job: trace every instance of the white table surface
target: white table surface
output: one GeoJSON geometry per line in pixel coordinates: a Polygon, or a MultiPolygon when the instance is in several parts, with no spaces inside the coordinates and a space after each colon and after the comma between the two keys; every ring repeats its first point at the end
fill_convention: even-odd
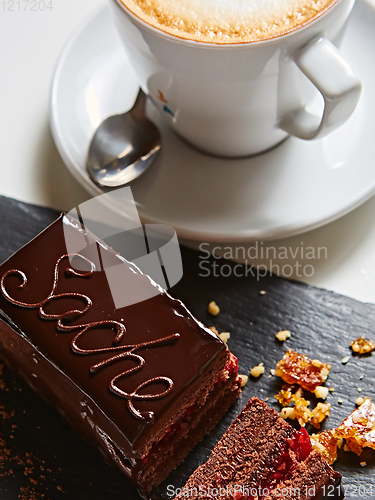
{"type": "MultiPolygon", "coordinates": [[[[30,203],[68,211],[89,197],[66,169],[54,145],[48,125],[48,108],[51,79],[58,56],[66,40],[72,31],[90,12],[106,0],[51,0],[52,10],[32,12],[26,0],[21,0],[21,11],[8,11],[9,2],[0,2],[0,194],[30,203]]],[[[310,278],[291,276],[314,285],[339,292],[365,302],[375,302],[375,197],[355,211],[339,220],[324,227],[299,236],[276,242],[267,242],[264,246],[274,246],[279,252],[281,247],[287,247],[289,255],[302,247],[327,247],[327,258],[300,261],[301,265],[312,264],[315,272],[310,278]]],[[[290,258],[276,262],[281,266],[296,263],[290,258]]],[[[266,260],[258,259],[257,264],[266,264],[266,260]]]]}

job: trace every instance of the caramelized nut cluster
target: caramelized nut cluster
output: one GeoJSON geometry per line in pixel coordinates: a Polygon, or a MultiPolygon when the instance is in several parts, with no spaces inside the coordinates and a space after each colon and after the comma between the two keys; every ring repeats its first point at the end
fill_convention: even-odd
{"type": "Polygon", "coordinates": [[[328,430],[318,434],[311,434],[310,438],[313,448],[321,452],[331,466],[335,462],[337,458],[337,449],[342,447],[343,441],[342,439],[338,439],[335,435],[335,430],[328,430]]]}
{"type": "Polygon", "coordinates": [[[331,465],[337,459],[337,448],[341,448],[345,438],[344,450],[353,452],[360,455],[364,447],[375,449],[375,405],[369,398],[365,398],[361,405],[356,409],[344,420],[340,426],[335,429],[326,431],[322,433],[310,436],[313,447],[321,452],[331,465]]]}
{"type": "Polygon", "coordinates": [[[335,431],[336,438],[344,438],[348,449],[359,455],[362,453],[362,448],[367,447],[375,449],[375,405],[370,398],[366,398],[362,404],[349,415],[335,431]]]}
{"type": "Polygon", "coordinates": [[[328,404],[320,403],[311,411],[309,408],[310,402],[304,398],[303,389],[314,393],[317,398],[322,399],[326,399],[329,389],[320,385],[327,379],[331,366],[318,360],[310,360],[306,355],[302,355],[289,349],[284,356],[277,364],[276,375],[280,376],[287,383],[275,397],[281,403],[283,407],[287,407],[293,403],[294,412],[282,410],[281,416],[284,418],[296,418],[301,426],[311,423],[315,427],[319,429],[321,424],[329,414],[331,406],[328,404]]]}
{"type": "Polygon", "coordinates": [[[282,418],[287,418],[296,419],[301,426],[305,426],[307,423],[311,423],[315,427],[319,429],[321,424],[330,413],[331,406],[329,404],[319,403],[317,405],[311,412],[309,408],[310,402],[303,397],[304,395],[302,388],[295,385],[290,385],[286,384],[275,397],[284,408],[281,413],[282,418]],[[293,411],[289,411],[288,405],[294,403],[293,411]]]}
{"type": "Polygon", "coordinates": [[[374,350],[375,350],[375,342],[371,340],[367,340],[363,337],[360,337],[355,340],[351,342],[351,347],[353,351],[354,352],[360,354],[366,354],[374,350]]]}
{"type": "Polygon", "coordinates": [[[276,375],[280,376],[287,384],[298,384],[304,389],[312,392],[319,386],[326,381],[330,371],[331,365],[323,363],[318,360],[310,360],[306,355],[300,354],[291,350],[288,350],[281,360],[277,364],[276,375]]]}

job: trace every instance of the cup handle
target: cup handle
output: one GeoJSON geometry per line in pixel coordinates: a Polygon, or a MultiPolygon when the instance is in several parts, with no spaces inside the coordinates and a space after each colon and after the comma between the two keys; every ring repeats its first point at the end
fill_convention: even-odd
{"type": "Polygon", "coordinates": [[[309,112],[304,108],[300,108],[285,115],[279,123],[279,127],[291,135],[307,140],[323,137],[345,122],[353,112],[358,102],[361,92],[362,85],[360,80],[340,51],[326,38],[319,38],[300,48],[292,55],[292,59],[299,68],[311,81],[322,95],[324,99],[324,109],[322,117],[309,112]]]}

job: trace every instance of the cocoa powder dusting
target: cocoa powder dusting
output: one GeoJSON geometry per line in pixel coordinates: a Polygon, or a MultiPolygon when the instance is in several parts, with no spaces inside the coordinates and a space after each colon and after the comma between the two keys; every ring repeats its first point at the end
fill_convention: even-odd
{"type": "MultiPolygon", "coordinates": [[[[44,460],[38,457],[37,453],[27,452],[19,455],[11,446],[10,440],[15,438],[24,417],[25,411],[20,414],[20,421],[17,421],[17,415],[14,409],[6,407],[1,399],[1,391],[9,391],[4,375],[6,371],[3,364],[0,364],[0,478],[14,477],[21,478],[23,474],[27,480],[28,484],[19,487],[18,499],[25,500],[37,500],[43,498],[48,498],[47,492],[48,488],[47,484],[51,484],[51,481],[55,481],[53,469],[47,468],[44,460]]],[[[12,387],[12,391],[22,392],[22,387],[12,387]]],[[[63,488],[59,485],[56,490],[63,492],[63,488]]]]}

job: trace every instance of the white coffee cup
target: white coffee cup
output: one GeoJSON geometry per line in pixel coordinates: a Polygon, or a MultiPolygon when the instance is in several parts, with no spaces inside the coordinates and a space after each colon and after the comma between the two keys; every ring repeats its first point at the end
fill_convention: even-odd
{"type": "Polygon", "coordinates": [[[347,21],[355,0],[339,0],[313,20],[285,34],[261,41],[232,44],[216,44],[183,39],[155,28],[135,15],[118,0],[109,0],[114,19],[141,87],[150,97],[162,115],[177,132],[190,143],[203,151],[220,156],[238,157],[260,153],[278,144],[290,135],[309,140],[322,137],[344,123],[354,111],[361,92],[361,82],[349,63],[337,47],[341,42],[347,21]],[[313,113],[307,109],[316,99],[320,92],[325,104],[320,113],[313,113]]]}

